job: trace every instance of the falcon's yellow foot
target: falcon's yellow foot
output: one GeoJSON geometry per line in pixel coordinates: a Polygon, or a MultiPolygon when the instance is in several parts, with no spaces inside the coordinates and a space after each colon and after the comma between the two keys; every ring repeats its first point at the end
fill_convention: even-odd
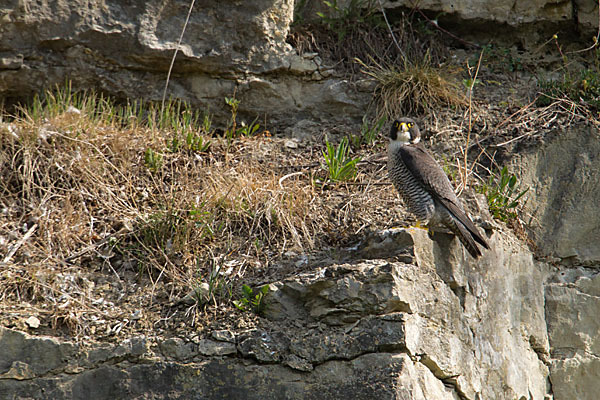
{"type": "Polygon", "coordinates": [[[418,221],[412,226],[409,226],[409,228],[414,228],[426,230],[428,233],[430,232],[428,227],[425,225],[421,225],[421,221],[416,220],[418,221]]]}

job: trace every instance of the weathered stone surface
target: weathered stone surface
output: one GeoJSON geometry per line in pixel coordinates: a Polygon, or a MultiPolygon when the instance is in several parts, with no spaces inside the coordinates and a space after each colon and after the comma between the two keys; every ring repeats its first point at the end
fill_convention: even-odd
{"type": "Polygon", "coordinates": [[[373,259],[390,258],[393,256],[405,256],[401,258],[407,262],[412,262],[413,243],[414,244],[412,237],[405,229],[393,228],[377,232],[372,232],[368,233],[363,241],[356,248],[356,258],[373,259]]]}
{"type": "Polygon", "coordinates": [[[599,21],[597,15],[598,17],[598,9],[599,5],[597,1],[593,0],[573,0],[572,2],[574,7],[577,11],[577,21],[581,30],[586,33],[591,32],[598,28],[599,21]]]}
{"type": "Polygon", "coordinates": [[[85,367],[89,367],[106,362],[113,362],[121,360],[137,360],[143,356],[146,352],[148,343],[145,337],[134,337],[125,340],[117,346],[109,345],[102,345],[93,347],[81,356],[80,364],[85,367]]]}
{"type": "Polygon", "coordinates": [[[513,160],[514,169],[520,177],[523,187],[530,187],[526,210],[532,217],[532,233],[537,246],[543,254],[590,264],[600,262],[600,221],[598,217],[598,200],[600,196],[600,133],[596,127],[589,125],[574,125],[549,134],[542,145],[519,153],[513,160]]]}
{"type": "Polygon", "coordinates": [[[267,363],[273,363],[281,361],[283,355],[287,350],[289,346],[289,338],[281,332],[277,332],[273,334],[263,331],[254,330],[254,331],[240,335],[239,339],[238,350],[243,356],[253,358],[260,362],[267,363]]]}
{"type": "Polygon", "coordinates": [[[212,332],[211,331],[211,335],[215,340],[225,342],[230,342],[235,343],[235,335],[232,331],[228,330],[216,330],[212,332]]]}
{"type": "Polygon", "coordinates": [[[186,342],[180,338],[169,338],[159,343],[160,349],[164,356],[173,358],[181,361],[186,360],[191,358],[198,353],[198,348],[194,343],[190,342],[186,342]]]}
{"type": "MultiPolygon", "coordinates": [[[[25,3],[15,0],[9,0],[0,10],[0,96],[10,99],[28,99],[35,93],[72,79],[74,89],[94,88],[116,96],[152,100],[161,100],[168,69],[188,12],[189,4],[170,0],[95,3],[59,0],[49,3],[25,3]]],[[[368,96],[360,93],[348,82],[333,78],[330,67],[323,66],[315,53],[299,57],[286,41],[293,14],[293,0],[258,0],[242,7],[236,3],[211,0],[197,4],[191,14],[170,80],[168,94],[209,110],[217,115],[217,121],[226,119],[230,114],[223,98],[235,95],[240,101],[239,115],[254,118],[257,114],[290,125],[301,114],[316,120],[327,120],[363,116],[368,96]]]]}
{"type": "MultiPolygon", "coordinates": [[[[533,259],[529,251],[506,231],[500,231],[488,239],[493,250],[487,251],[477,264],[470,258],[466,257],[464,248],[454,238],[450,244],[445,244],[446,238],[440,236],[440,242],[416,241],[415,252],[418,260],[434,259],[436,270],[447,286],[440,286],[438,290],[451,291],[461,308],[453,307],[446,311],[436,303],[434,308],[425,315],[435,323],[426,320],[428,328],[437,330],[442,340],[430,340],[435,336],[431,331],[426,335],[421,335],[422,341],[416,347],[426,349],[427,365],[432,364],[434,371],[439,369],[440,376],[455,376],[460,372],[456,382],[467,395],[470,391],[486,393],[490,387],[508,385],[514,392],[510,395],[489,392],[484,398],[518,397],[530,392],[534,398],[543,398],[548,390],[546,378],[548,369],[540,357],[548,354],[548,341],[544,318],[544,295],[543,291],[544,271],[533,259]],[[466,372],[456,371],[456,366],[461,366],[466,372]],[[443,333],[453,331],[452,336],[443,333]],[[474,353],[470,354],[468,349],[473,349],[474,353]]],[[[426,232],[416,232],[425,238],[426,232]]],[[[423,324],[417,323],[417,330],[423,324]]]]}
{"type": "Polygon", "coordinates": [[[391,316],[387,314],[386,319],[380,318],[371,318],[363,320],[349,331],[336,332],[324,335],[314,331],[308,332],[306,336],[293,340],[290,345],[290,352],[314,364],[319,364],[332,359],[345,359],[350,360],[364,353],[385,352],[392,352],[399,351],[405,348],[404,326],[402,314],[391,316]]]}
{"type": "Polygon", "coordinates": [[[306,360],[294,354],[290,354],[284,358],[283,364],[293,369],[306,372],[309,372],[313,370],[313,365],[306,360]]]}
{"type": "MultiPolygon", "coordinates": [[[[459,0],[450,2],[439,0],[424,0],[418,2],[418,7],[423,10],[430,10],[452,14],[456,14],[465,19],[476,19],[518,25],[526,23],[549,21],[556,22],[570,20],[573,15],[573,6],[571,1],[555,0],[535,0],[523,2],[507,1],[473,0],[459,0]]],[[[412,8],[415,2],[411,0],[400,0],[398,1],[386,1],[385,6],[390,7],[396,7],[400,6],[412,8]]]]}
{"type": "Polygon", "coordinates": [[[30,371],[26,373],[22,373],[28,376],[40,376],[52,371],[55,372],[60,371],[66,367],[70,358],[74,358],[78,350],[77,346],[69,343],[60,343],[56,338],[30,336],[24,333],[2,328],[0,326],[0,374],[6,374],[9,370],[16,374],[20,371],[30,371]]]}
{"type": "Polygon", "coordinates": [[[566,400],[570,399],[587,400],[597,399],[600,392],[600,357],[584,354],[578,352],[571,357],[564,359],[559,359],[553,360],[551,370],[551,380],[555,400],[566,400]]]}
{"type": "Polygon", "coordinates": [[[600,260],[600,222],[598,218],[600,189],[600,134],[596,127],[584,124],[575,124],[547,135],[540,144],[523,148],[513,160],[512,164],[524,187],[529,187],[526,213],[532,216],[531,232],[540,253],[547,256],[558,265],[551,269],[545,289],[545,308],[550,350],[547,360],[550,366],[550,376],[555,399],[590,399],[598,397],[598,359],[600,352],[598,308],[600,310],[600,283],[598,264],[600,260]]]}
{"type": "Polygon", "coordinates": [[[600,339],[598,335],[600,328],[600,320],[597,313],[600,308],[600,274],[598,269],[581,268],[560,270],[546,288],[546,310],[552,357],[551,366],[551,380],[556,400],[575,398],[584,400],[597,398],[600,388],[600,339]]]}
{"type": "Polygon", "coordinates": [[[199,353],[205,356],[218,356],[235,354],[237,351],[235,343],[223,342],[215,341],[207,339],[201,339],[198,344],[198,349],[199,353]]]}
{"type": "MultiPolygon", "coordinates": [[[[290,346],[292,352],[316,364],[331,358],[345,359],[358,356],[358,351],[382,351],[389,346],[390,351],[404,351],[420,360],[436,377],[454,385],[457,391],[467,398],[507,398],[533,395],[535,399],[543,399],[548,392],[547,382],[548,370],[542,359],[548,356],[548,341],[544,320],[544,273],[525,248],[506,231],[502,241],[496,233],[489,239],[493,249],[476,262],[468,256],[459,242],[443,235],[431,242],[424,230],[410,228],[403,233],[411,237],[418,266],[374,260],[355,265],[336,266],[274,285],[276,289],[269,298],[272,307],[269,316],[274,319],[281,319],[283,315],[308,316],[333,327],[359,321],[350,331],[318,336],[310,332],[298,342],[293,340],[290,346]],[[370,337],[369,324],[376,322],[379,326],[372,330],[378,333],[370,337]],[[381,315],[376,318],[365,318],[365,314],[381,315]],[[380,341],[375,345],[369,340],[373,337],[380,341]]],[[[399,244],[409,241],[403,235],[395,234],[399,244]]]]}
{"type": "Polygon", "coordinates": [[[374,262],[368,264],[371,268],[357,269],[347,265],[333,266],[320,272],[325,276],[310,274],[296,277],[292,280],[271,285],[271,302],[266,311],[267,317],[275,319],[284,318],[288,315],[307,316],[323,321],[330,325],[341,325],[354,322],[367,315],[406,311],[410,311],[410,305],[395,293],[393,269],[393,265],[388,263],[374,262]]]}
{"type": "Polygon", "coordinates": [[[204,363],[192,364],[162,363],[133,365],[125,369],[112,365],[108,365],[76,375],[40,379],[34,385],[21,381],[0,381],[0,394],[5,398],[45,398],[45,394],[51,393],[52,399],[92,399],[103,400],[125,398],[233,399],[240,398],[253,400],[276,399],[318,399],[331,398],[401,400],[454,400],[459,398],[451,388],[446,387],[418,362],[414,362],[407,356],[381,353],[364,355],[351,361],[331,361],[319,366],[311,373],[299,372],[280,365],[246,365],[238,360],[211,360],[204,363]]]}

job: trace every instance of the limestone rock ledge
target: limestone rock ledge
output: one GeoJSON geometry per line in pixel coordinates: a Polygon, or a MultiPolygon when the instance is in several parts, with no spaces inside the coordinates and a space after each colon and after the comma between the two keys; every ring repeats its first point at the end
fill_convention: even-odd
{"type": "MultiPolygon", "coordinates": [[[[125,3],[112,0],[97,3],[78,0],[43,2],[27,2],[7,0],[0,7],[0,96],[10,101],[31,99],[34,94],[72,80],[74,89],[94,89],[117,97],[161,101],[168,70],[188,13],[189,3],[170,0],[130,1],[125,3]]],[[[324,65],[316,54],[298,55],[286,41],[293,15],[294,2],[290,0],[258,0],[250,2],[209,0],[197,3],[190,16],[170,80],[168,95],[208,110],[222,120],[230,116],[223,98],[235,96],[240,101],[239,116],[252,118],[268,114],[269,121],[285,127],[308,117],[314,121],[340,120],[349,117],[361,118],[370,97],[345,80],[332,77],[333,67],[324,65]]]]}
{"type": "Polygon", "coordinates": [[[468,256],[456,240],[430,240],[423,230],[396,230],[387,242],[391,249],[404,246],[406,255],[401,259],[362,259],[353,263],[324,267],[271,284],[266,315],[257,329],[242,332],[216,331],[203,338],[154,338],[134,337],[118,345],[62,342],[54,338],[36,337],[6,329],[0,330],[0,348],[10,350],[0,352],[0,398],[107,399],[165,398],[326,399],[473,399],[491,398],[550,399],[548,340],[544,318],[543,270],[509,233],[494,233],[489,239],[493,249],[476,262],[468,256]]]}

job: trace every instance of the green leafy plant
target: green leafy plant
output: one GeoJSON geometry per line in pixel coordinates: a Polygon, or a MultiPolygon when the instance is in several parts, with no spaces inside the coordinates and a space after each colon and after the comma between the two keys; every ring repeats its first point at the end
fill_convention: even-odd
{"type": "Polygon", "coordinates": [[[191,283],[191,290],[184,300],[187,304],[191,304],[195,306],[205,306],[211,304],[217,305],[217,304],[230,301],[233,295],[233,281],[221,272],[222,265],[217,263],[216,259],[208,260],[204,260],[197,256],[196,261],[196,276],[191,283]],[[207,262],[211,267],[206,275],[202,273],[207,262]]]}
{"type": "Polygon", "coordinates": [[[174,115],[181,115],[181,120],[176,119],[172,120],[170,124],[171,128],[165,128],[173,132],[172,138],[168,145],[168,150],[174,153],[183,149],[196,153],[207,152],[210,148],[212,142],[204,137],[211,133],[211,118],[209,114],[205,113],[201,120],[198,113],[193,113],[187,109],[182,112],[174,115]]]}
{"type": "Polygon", "coordinates": [[[257,122],[258,118],[257,116],[249,125],[244,121],[241,122],[238,128],[237,117],[240,100],[235,99],[235,97],[230,97],[232,98],[225,97],[226,104],[230,107],[231,111],[231,116],[228,127],[225,132],[226,138],[230,140],[234,138],[242,136],[247,137],[253,136],[258,130],[260,126],[257,122]]]}
{"type": "Polygon", "coordinates": [[[210,210],[204,201],[202,204],[192,206],[189,212],[189,216],[194,223],[195,229],[200,235],[200,237],[207,239],[213,239],[217,233],[221,231],[222,227],[222,222],[218,221],[214,214],[210,210]]]}
{"type": "Polygon", "coordinates": [[[369,121],[366,115],[362,118],[361,130],[360,135],[351,135],[350,139],[351,143],[354,148],[358,148],[363,145],[372,146],[376,140],[383,126],[387,120],[385,116],[382,117],[375,121],[369,121]]]}
{"type": "Polygon", "coordinates": [[[195,134],[195,133],[190,131],[186,136],[186,145],[189,150],[196,152],[204,152],[208,151],[211,145],[211,140],[205,140],[203,136],[195,134]]]}
{"type": "Polygon", "coordinates": [[[235,300],[233,303],[239,310],[244,311],[250,310],[259,315],[263,313],[265,306],[264,301],[264,296],[268,293],[269,289],[268,285],[265,285],[255,291],[249,286],[244,284],[242,287],[242,296],[239,300],[235,300]]]}
{"type": "Polygon", "coordinates": [[[473,88],[477,85],[482,84],[482,82],[478,79],[473,80],[472,78],[467,78],[469,79],[463,79],[462,81],[463,85],[467,90],[471,90],[471,88],[473,88]]]}
{"type": "Polygon", "coordinates": [[[594,45],[589,49],[596,48],[594,51],[595,60],[593,68],[580,69],[567,58],[568,53],[564,53],[559,42],[557,34],[555,34],[541,46],[554,42],[562,61],[562,79],[546,79],[543,77],[538,77],[538,86],[540,89],[540,95],[535,102],[539,106],[546,106],[556,102],[570,102],[570,108],[573,104],[585,106],[594,111],[600,111],[600,61],[598,57],[600,53],[597,47],[597,38],[594,38],[594,45]]]}
{"type": "Polygon", "coordinates": [[[225,135],[228,139],[232,139],[236,134],[237,128],[236,130],[237,124],[237,116],[238,108],[241,100],[238,100],[234,97],[228,98],[230,97],[225,97],[225,103],[230,107],[231,111],[231,116],[230,120],[229,125],[225,133],[225,135]]]}
{"type": "Polygon", "coordinates": [[[456,164],[451,161],[453,160],[448,159],[446,156],[442,155],[442,161],[440,164],[442,168],[445,173],[449,178],[451,181],[456,182],[460,179],[460,174],[456,164]]]}
{"type": "Polygon", "coordinates": [[[517,218],[517,214],[516,210],[519,205],[521,198],[528,192],[529,188],[520,191],[517,184],[517,178],[514,174],[510,174],[506,166],[499,171],[499,176],[495,175],[490,176],[488,183],[480,186],[478,192],[483,193],[487,199],[490,212],[494,218],[498,219],[505,222],[511,219],[517,218]]]}
{"type": "Polygon", "coordinates": [[[152,172],[156,172],[161,168],[163,161],[163,156],[155,151],[151,148],[146,148],[144,155],[144,160],[145,164],[152,172]]]}
{"type": "Polygon", "coordinates": [[[207,152],[212,144],[210,140],[206,140],[203,136],[192,131],[189,131],[186,135],[182,144],[182,142],[177,134],[173,135],[173,136],[168,146],[169,151],[174,153],[178,151],[183,148],[189,151],[199,153],[203,152],[207,152]]]}
{"type": "Polygon", "coordinates": [[[360,161],[361,157],[353,158],[349,155],[350,150],[348,138],[344,136],[337,148],[326,139],[326,151],[322,152],[326,164],[324,167],[328,173],[328,179],[333,182],[340,181],[346,181],[355,177],[356,173],[356,164],[360,161]]]}
{"type": "Polygon", "coordinates": [[[242,121],[240,125],[242,125],[238,129],[236,133],[237,136],[241,136],[248,137],[252,136],[256,133],[260,126],[256,121],[258,120],[258,116],[248,125],[244,122],[246,121],[242,121]]]}

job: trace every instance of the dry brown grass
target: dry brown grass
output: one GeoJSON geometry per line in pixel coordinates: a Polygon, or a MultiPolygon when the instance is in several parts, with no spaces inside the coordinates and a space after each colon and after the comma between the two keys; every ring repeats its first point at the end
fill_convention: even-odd
{"type": "MultiPolygon", "coordinates": [[[[373,190],[384,189],[379,186],[314,186],[312,177],[324,174],[319,165],[320,151],[290,151],[280,140],[259,136],[247,138],[219,138],[197,126],[193,132],[211,141],[210,151],[194,151],[184,147],[172,148],[172,137],[182,133],[170,128],[158,129],[148,122],[150,117],[117,112],[107,103],[100,106],[98,98],[53,95],[62,98],[32,107],[0,126],[0,169],[3,179],[0,183],[0,314],[16,316],[18,325],[23,313],[36,315],[52,329],[65,328],[72,334],[80,335],[98,333],[114,335],[122,329],[152,329],[158,317],[171,314],[171,307],[188,292],[203,283],[211,284],[210,300],[213,307],[229,307],[237,286],[274,276],[269,266],[289,251],[299,254],[322,246],[343,244],[367,224],[373,190]],[[149,315],[133,322],[130,310],[141,310],[149,315]],[[151,162],[147,159],[148,149],[152,149],[155,159],[151,162]],[[127,302],[130,308],[117,306],[123,302],[127,302]],[[113,117],[121,113],[126,119],[113,117]]],[[[202,308],[198,303],[194,319],[202,318],[202,308]]],[[[382,166],[370,163],[364,170],[382,166]]]]}
{"type": "MultiPolygon", "coordinates": [[[[307,204],[311,198],[310,187],[299,187],[297,181],[289,180],[283,188],[274,173],[260,167],[257,160],[245,160],[241,164],[234,153],[225,154],[226,145],[216,140],[211,153],[171,152],[167,150],[170,135],[164,132],[157,133],[147,128],[125,129],[112,125],[92,125],[85,114],[62,113],[38,125],[35,121],[24,119],[4,126],[2,133],[2,186],[4,214],[13,225],[12,233],[34,224],[38,226],[36,236],[26,244],[29,259],[45,259],[57,262],[69,257],[77,250],[126,227],[131,232],[126,235],[129,239],[138,238],[141,244],[162,247],[164,251],[185,253],[185,249],[214,242],[233,241],[233,237],[244,236],[265,242],[266,246],[277,246],[284,242],[297,246],[312,245],[312,233],[306,223],[307,204]],[[162,161],[156,170],[145,165],[144,156],[146,148],[154,148],[162,161]]],[[[15,261],[23,260],[24,252],[18,252],[15,261]]]]}

